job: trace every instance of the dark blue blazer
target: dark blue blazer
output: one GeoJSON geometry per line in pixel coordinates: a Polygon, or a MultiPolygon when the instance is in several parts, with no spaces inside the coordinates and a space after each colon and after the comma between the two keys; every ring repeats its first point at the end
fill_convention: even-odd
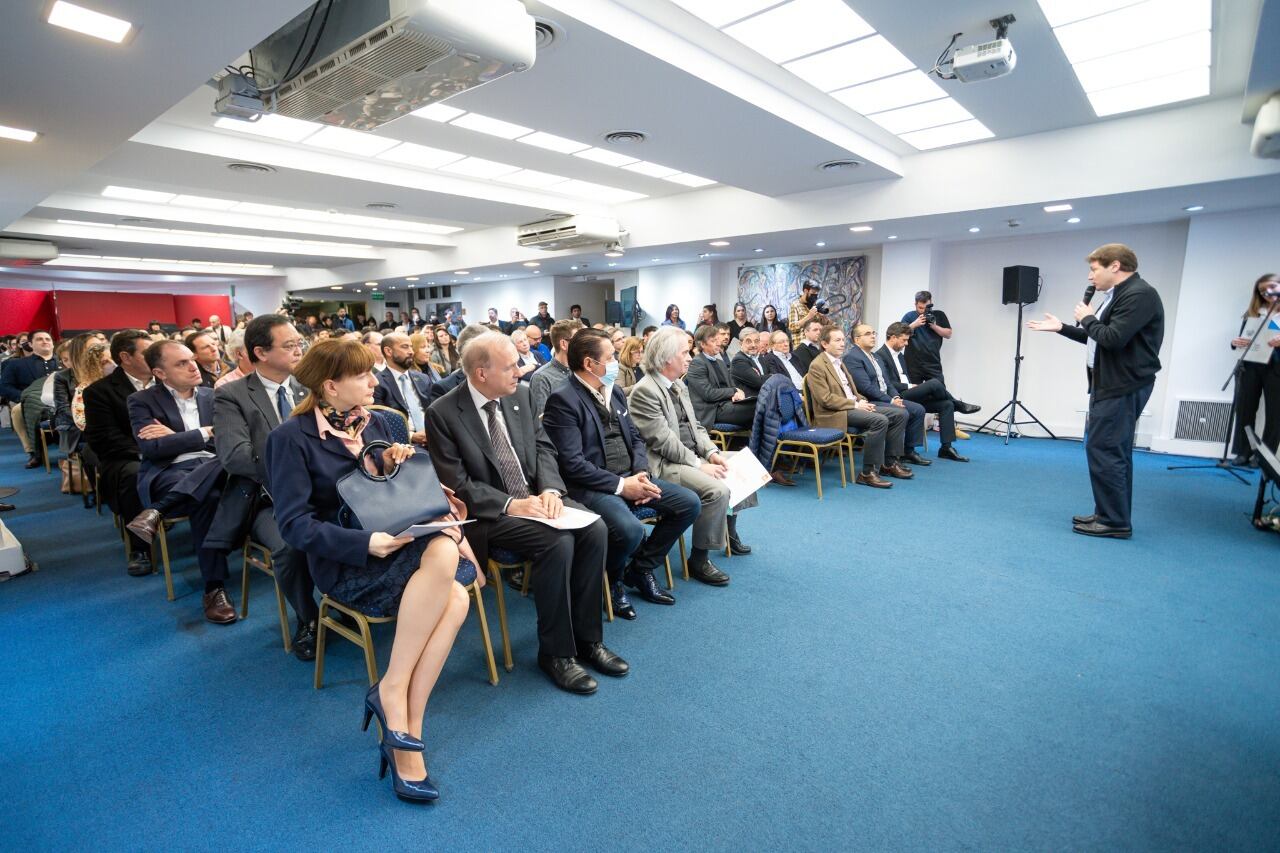
{"type": "Polygon", "coordinates": [[[12,358],[5,361],[0,369],[0,397],[15,403],[19,403],[23,391],[35,381],[57,371],[59,366],[55,358],[41,359],[38,355],[32,354],[24,357],[12,358]]]}
{"type": "Polygon", "coordinates": [[[854,346],[841,358],[852,376],[857,392],[874,403],[889,404],[896,395],[891,381],[897,377],[885,372],[886,391],[881,393],[874,366],[870,360],[876,356],[867,354],[860,347],[854,346]]]}
{"type": "MultiPolygon", "coordinates": [[[[342,501],[337,490],[338,481],[357,467],[357,458],[333,435],[320,440],[314,412],[307,412],[291,418],[268,434],[266,446],[267,488],[271,496],[280,533],[287,544],[307,555],[310,571],[318,589],[326,593],[336,584],[345,566],[364,567],[367,563],[371,531],[342,527],[337,520],[342,501]]],[[[365,427],[361,438],[366,443],[376,440],[392,441],[375,417],[365,427]]]]}
{"type": "MultiPolygon", "coordinates": [[[[578,498],[583,492],[590,491],[614,494],[620,477],[606,470],[604,427],[595,398],[580,381],[572,377],[549,396],[543,412],[542,426],[555,447],[560,471],[570,497],[578,498]]],[[[631,474],[649,470],[644,440],[630,417],[625,393],[615,384],[609,400],[631,454],[631,474]]]]}
{"type": "MultiPolygon", "coordinates": [[[[200,430],[187,430],[177,406],[166,386],[157,381],[151,387],[130,395],[127,402],[131,427],[142,458],[138,474],[138,489],[144,505],[150,505],[154,499],[150,492],[151,483],[158,474],[170,466],[175,458],[181,454],[205,450],[215,452],[213,439],[206,440],[200,430]],[[155,420],[173,430],[173,434],[150,440],[138,438],[138,431],[155,420]]],[[[213,390],[200,386],[195,391],[201,426],[213,427],[213,390]]],[[[210,486],[222,470],[217,464],[210,466],[210,486]]],[[[202,489],[195,489],[192,494],[198,497],[202,489]]]]}
{"type": "MultiPolygon", "coordinates": [[[[386,406],[396,409],[408,417],[409,409],[393,372],[389,367],[376,373],[378,384],[374,392],[374,404],[386,406]]],[[[409,372],[410,380],[419,397],[419,402],[424,414],[432,399],[432,387],[434,383],[432,377],[418,370],[411,369],[409,372]]]]}
{"type": "Polygon", "coordinates": [[[432,404],[444,396],[454,388],[462,384],[465,380],[465,375],[460,367],[442,378],[434,381],[431,387],[428,403],[432,404]]]}

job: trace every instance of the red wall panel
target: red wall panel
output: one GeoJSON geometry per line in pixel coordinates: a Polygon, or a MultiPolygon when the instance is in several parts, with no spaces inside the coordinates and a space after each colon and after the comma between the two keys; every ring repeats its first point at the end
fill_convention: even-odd
{"type": "Polygon", "coordinates": [[[51,292],[45,291],[10,289],[0,289],[0,335],[10,335],[37,329],[53,330],[54,320],[51,292]]]}
{"type": "Polygon", "coordinates": [[[229,297],[218,295],[173,295],[175,322],[181,327],[188,325],[193,318],[198,318],[207,326],[209,315],[217,314],[225,326],[234,327],[235,323],[231,313],[229,297]]]}
{"type": "Polygon", "coordinates": [[[121,293],[82,291],[59,291],[56,296],[59,326],[61,330],[144,328],[149,321],[153,319],[166,324],[175,323],[174,303],[175,297],[169,294],[121,293]]]}

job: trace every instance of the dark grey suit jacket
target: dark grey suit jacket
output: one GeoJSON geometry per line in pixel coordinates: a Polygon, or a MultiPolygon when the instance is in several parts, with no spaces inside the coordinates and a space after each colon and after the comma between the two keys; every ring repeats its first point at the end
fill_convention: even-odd
{"type": "Polygon", "coordinates": [[[717,413],[725,406],[729,405],[731,399],[738,390],[731,381],[728,366],[718,359],[714,362],[706,356],[701,354],[692,360],[684,380],[699,422],[706,428],[710,428],[717,420],[717,413]]]}

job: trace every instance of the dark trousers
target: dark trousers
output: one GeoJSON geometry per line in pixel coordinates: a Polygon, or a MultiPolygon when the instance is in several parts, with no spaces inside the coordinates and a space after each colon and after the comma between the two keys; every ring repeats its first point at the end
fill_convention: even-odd
{"type": "Polygon", "coordinates": [[[1153,391],[1153,383],[1122,396],[1090,401],[1085,447],[1098,522],[1112,527],[1131,528],[1133,474],[1133,446],[1138,419],[1153,391]]]}
{"type": "MultiPolygon", "coordinates": [[[[887,418],[888,422],[885,440],[884,455],[887,461],[891,459],[896,460],[903,455],[905,448],[905,437],[910,416],[906,409],[892,405],[875,403],[877,413],[887,418]]],[[[921,408],[920,415],[922,424],[923,412],[921,408]]]]}
{"type": "Polygon", "coordinates": [[[738,427],[748,428],[752,426],[754,419],[756,400],[745,400],[721,405],[714,420],[715,423],[721,423],[732,424],[738,427]]]}
{"type": "Polygon", "coordinates": [[[908,362],[907,367],[909,378],[912,383],[922,384],[932,379],[936,379],[945,386],[945,380],[941,363],[929,361],[930,362],[908,362]]]}
{"type": "Polygon", "coordinates": [[[226,553],[202,547],[216,512],[220,493],[216,488],[198,500],[175,490],[181,486],[187,474],[204,464],[204,459],[192,459],[170,466],[157,474],[150,484],[150,491],[154,504],[163,502],[168,518],[185,515],[189,518],[197,553],[198,564],[205,583],[224,583],[228,577],[226,553]],[[182,497],[174,506],[165,498],[171,494],[182,497]]]}
{"type": "Polygon", "coordinates": [[[599,642],[602,638],[602,619],[604,566],[608,543],[608,529],[599,519],[588,527],[570,531],[557,530],[535,521],[505,515],[493,522],[477,521],[476,525],[485,525],[488,544],[513,551],[532,562],[531,586],[536,604],[540,654],[556,657],[570,657],[577,654],[577,644],[599,642]]]}
{"type": "MultiPolygon", "coordinates": [[[[137,475],[140,465],[139,460],[100,460],[100,468],[103,491],[108,504],[126,524],[141,513],[144,508],[137,488],[137,475]]],[[[126,531],[131,551],[149,552],[150,546],[131,531],[126,531]]]]}
{"type": "Polygon", "coordinates": [[[253,520],[250,538],[270,550],[275,578],[283,594],[292,607],[300,624],[314,622],[318,620],[318,607],[315,597],[315,586],[309,570],[306,554],[290,547],[282,539],[271,506],[259,506],[253,520]]]}
{"type": "Polygon", "coordinates": [[[1255,425],[1260,401],[1265,405],[1264,428],[1260,438],[1261,443],[1274,451],[1280,443],[1280,366],[1244,363],[1238,382],[1237,405],[1233,452],[1237,455],[1247,455],[1252,452],[1243,428],[1255,425]]]}
{"type": "Polygon", "coordinates": [[[646,525],[637,520],[632,511],[635,505],[617,495],[600,492],[587,492],[578,496],[578,500],[588,509],[600,515],[608,529],[608,547],[605,566],[610,582],[618,582],[628,563],[637,572],[654,572],[684,531],[692,525],[700,514],[700,498],[692,490],[668,481],[653,479],[653,483],[663,491],[660,498],[643,505],[658,511],[658,520],[646,540],[646,525]]]}
{"type": "MultiPolygon", "coordinates": [[[[888,405],[884,408],[896,409],[906,415],[903,436],[903,444],[897,455],[902,455],[908,447],[912,449],[924,443],[924,418],[926,411],[925,407],[919,403],[903,398],[903,407],[888,405]]],[[[884,404],[877,404],[878,409],[884,404]]]]}
{"type": "MultiPolygon", "coordinates": [[[[902,399],[923,405],[924,411],[938,414],[941,443],[946,446],[956,441],[954,399],[947,390],[941,380],[935,378],[909,388],[901,393],[902,399]]],[[[918,442],[923,444],[923,435],[918,442]]]]}
{"type": "Polygon", "coordinates": [[[885,446],[889,423],[888,417],[880,413],[855,409],[847,411],[847,422],[849,431],[863,434],[863,471],[872,471],[885,463],[885,446]]]}

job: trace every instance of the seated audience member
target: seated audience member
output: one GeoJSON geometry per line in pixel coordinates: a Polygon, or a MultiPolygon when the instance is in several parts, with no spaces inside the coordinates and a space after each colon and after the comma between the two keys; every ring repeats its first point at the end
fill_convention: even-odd
{"type": "Polygon", "coordinates": [[[27,342],[31,348],[31,354],[7,359],[0,370],[0,398],[8,401],[11,413],[11,422],[28,457],[25,468],[34,468],[43,463],[39,451],[26,430],[22,409],[22,393],[38,379],[43,379],[60,368],[54,356],[54,343],[51,333],[41,330],[32,333],[27,342]]]}
{"type": "Polygon", "coordinates": [[[367,331],[362,334],[360,338],[362,345],[366,346],[374,357],[374,372],[377,373],[385,369],[387,365],[383,350],[383,333],[376,331],[367,331]]]}
{"type": "Polygon", "coordinates": [[[54,422],[56,403],[55,388],[59,375],[68,375],[71,366],[70,353],[72,340],[62,340],[55,346],[54,357],[59,367],[58,371],[36,379],[22,393],[20,398],[21,422],[13,424],[15,428],[24,431],[37,459],[37,463],[43,459],[43,451],[39,445],[40,429],[42,422],[54,422]]]}
{"type": "Polygon", "coordinates": [[[253,371],[253,366],[246,353],[243,330],[238,330],[232,334],[226,348],[227,355],[235,364],[234,369],[225,372],[214,384],[215,389],[229,383],[245,377],[253,371]]]}
{"type": "Polygon", "coordinates": [[[611,342],[614,346],[615,352],[620,352],[621,348],[628,336],[625,329],[612,326],[607,326],[605,330],[609,337],[611,342]]]}
{"type": "Polygon", "coordinates": [[[185,336],[183,343],[193,354],[203,386],[210,389],[214,388],[217,381],[226,369],[222,361],[217,341],[213,334],[207,331],[197,331],[185,336]]]}
{"type": "MultiPolygon", "coordinates": [[[[69,372],[58,372],[55,381],[55,407],[54,424],[59,436],[59,448],[68,455],[81,452],[86,421],[83,394],[86,388],[114,370],[116,366],[110,355],[104,336],[100,333],[81,335],[73,340],[71,351],[72,366],[69,372]]],[[[93,463],[93,458],[86,458],[86,462],[93,463]]],[[[86,457],[92,457],[91,451],[86,457]]]]}
{"type": "Polygon", "coordinates": [[[150,387],[128,397],[129,419],[143,459],[136,479],[145,509],[126,526],[145,541],[150,542],[163,518],[182,515],[189,517],[205,589],[201,604],[206,620],[218,624],[233,624],[238,617],[224,587],[228,575],[226,553],[204,546],[214,518],[220,494],[222,470],[215,457],[213,437],[213,392],[201,383],[201,373],[191,350],[178,342],[158,342],[146,350],[146,361],[157,381],[150,387]]]}
{"type": "Polygon", "coordinates": [[[701,352],[689,365],[684,381],[700,424],[707,429],[720,422],[741,427],[750,427],[754,418],[755,398],[748,400],[746,393],[733,385],[729,367],[721,356],[721,330],[716,326],[707,324],[698,327],[694,336],[701,352]]]}
{"type": "Polygon", "coordinates": [[[540,419],[547,398],[567,381],[571,375],[567,362],[567,352],[569,344],[573,337],[582,327],[579,321],[572,319],[564,319],[552,325],[549,335],[553,354],[551,359],[533,374],[529,386],[534,416],[540,419]]]}
{"type": "Polygon", "coordinates": [[[219,346],[225,349],[230,342],[232,333],[234,330],[223,325],[219,315],[214,314],[209,316],[209,324],[206,331],[214,336],[219,346]]]}
{"type": "MultiPolygon", "coordinates": [[[[328,341],[315,344],[300,362],[293,375],[310,392],[295,408],[292,416],[267,437],[266,468],[280,534],[291,547],[305,554],[317,588],[334,599],[371,616],[397,616],[390,658],[382,679],[365,694],[366,722],[376,714],[384,734],[379,748],[383,767],[392,766],[393,791],[403,799],[433,801],[440,794],[431,781],[424,757],[423,721],[426,705],[470,604],[465,588],[477,575],[459,528],[452,528],[419,538],[393,536],[394,532],[346,528],[338,522],[342,502],[336,483],[362,464],[361,451],[366,442],[391,440],[379,421],[368,414],[376,381],[371,371],[373,359],[368,349],[353,341],[328,341]]],[[[382,473],[388,473],[414,453],[412,446],[397,444],[374,458],[382,473]]]]}
{"type": "Polygon", "coordinates": [[[706,304],[701,308],[698,321],[695,325],[695,330],[705,325],[709,325],[718,326],[720,323],[716,304],[706,304]]]}
{"type": "Polygon", "coordinates": [[[517,351],[517,363],[521,372],[521,381],[531,381],[532,375],[543,362],[539,360],[535,352],[529,344],[528,337],[522,329],[516,329],[508,334],[517,351]]]}
{"type": "Polygon", "coordinates": [[[665,327],[656,333],[646,347],[644,357],[645,377],[638,381],[628,400],[631,416],[646,444],[650,470],[655,477],[689,488],[700,498],[701,509],[692,531],[692,548],[688,561],[690,575],[707,585],[722,586],[729,583],[730,577],[710,562],[709,551],[724,549],[726,522],[734,552],[749,553],[737,536],[736,515],[729,515],[729,489],[724,483],[726,460],[712,442],[695,414],[688,390],[680,379],[690,367],[689,338],[683,330],[665,327]]]}
{"type": "Polygon", "coordinates": [[[776,306],[769,304],[762,309],[762,315],[757,327],[760,332],[771,334],[777,331],[786,331],[786,327],[784,323],[779,320],[776,306]]]}
{"type": "Polygon", "coordinates": [[[459,354],[455,337],[445,325],[436,325],[433,331],[434,346],[431,358],[431,362],[441,377],[446,376],[459,368],[459,354]]]}
{"type": "Polygon", "coordinates": [[[395,331],[397,324],[393,311],[386,311],[383,321],[378,325],[378,331],[386,333],[384,332],[395,331]]]}
{"type": "MultiPolygon", "coordinates": [[[[544,364],[551,360],[552,355],[550,347],[544,340],[544,332],[540,327],[534,324],[527,324],[524,330],[529,341],[531,349],[539,360],[539,365],[544,364]]],[[[546,336],[549,336],[549,330],[546,336]]]]}
{"type": "Polygon", "coordinates": [[[851,376],[842,360],[846,346],[843,330],[836,326],[828,326],[822,331],[821,340],[823,354],[814,359],[806,376],[810,404],[813,411],[812,426],[854,431],[863,433],[863,466],[855,482],[881,489],[891,488],[892,484],[878,475],[883,474],[903,479],[911,479],[911,471],[898,463],[890,464],[889,457],[897,458],[902,454],[904,432],[907,418],[904,410],[893,407],[878,408],[875,404],[858,395],[851,376]]]}
{"type": "MultiPolygon", "coordinates": [[[[803,373],[799,371],[791,356],[791,348],[790,335],[784,331],[778,330],[768,335],[770,351],[762,353],[759,360],[765,369],[766,377],[778,374],[787,376],[798,391],[803,389],[803,373]]],[[[765,337],[762,332],[761,338],[765,337]]]]}
{"type": "MultiPolygon", "coordinates": [[[[537,327],[542,333],[547,334],[552,326],[556,321],[549,313],[547,303],[544,301],[538,303],[537,308],[537,312],[530,322],[531,325],[537,327]]],[[[538,342],[531,337],[531,344],[536,347],[538,342]]],[[[549,352],[546,357],[550,358],[549,352]]]]}
{"type": "Polygon", "coordinates": [[[616,384],[618,366],[611,342],[603,332],[583,329],[569,342],[568,363],[574,377],[548,398],[542,425],[556,450],[560,471],[570,496],[602,517],[609,531],[606,567],[614,611],[629,620],[637,616],[625,593],[624,584],[637,590],[644,599],[659,604],[674,604],[674,597],[659,588],[653,572],[699,514],[700,500],[692,491],[675,483],[650,478],[645,443],[628,414],[626,398],[616,384]],[[650,506],[658,512],[658,523],[646,541],[645,527],[631,512],[637,506],[650,506]]]}
{"type": "Polygon", "coordinates": [[[190,332],[200,331],[204,329],[203,322],[199,317],[191,319],[189,327],[190,332]]]}
{"type": "Polygon", "coordinates": [[[462,359],[467,381],[444,396],[428,410],[428,436],[441,481],[454,490],[476,522],[466,528],[482,565],[493,546],[511,550],[531,561],[539,640],[538,665],[559,688],[578,694],[594,693],[598,685],[579,662],[585,662],[604,675],[624,676],[630,667],[602,644],[602,589],[608,532],[601,519],[576,530],[558,530],[531,519],[559,517],[566,488],[561,478],[553,446],[536,422],[529,390],[519,383],[515,346],[500,333],[486,332],[469,343],[462,359]]]}
{"type": "Polygon", "coordinates": [[[733,308],[733,314],[730,320],[727,324],[729,331],[731,340],[740,341],[743,329],[748,328],[756,328],[756,324],[749,316],[745,304],[741,302],[736,302],[733,308]]]}
{"type": "Polygon", "coordinates": [[[581,306],[577,304],[570,305],[570,307],[568,319],[576,320],[581,323],[583,327],[590,327],[591,323],[590,320],[582,316],[582,311],[581,306]]]}
{"type": "Polygon", "coordinates": [[[154,341],[157,336],[164,336],[164,332],[162,326],[159,321],[153,320],[148,323],[147,331],[154,341]]]}
{"type": "MultiPolygon", "coordinates": [[[[434,402],[465,381],[465,374],[460,365],[456,370],[443,378],[433,383],[430,389],[430,404],[434,402]]],[[[457,341],[459,358],[470,342],[490,329],[479,324],[473,324],[464,329],[457,341]]]]}
{"type": "MultiPolygon", "coordinates": [[[[432,336],[419,332],[407,332],[414,352],[414,365],[418,370],[431,376],[434,381],[441,378],[435,367],[431,362],[432,347],[432,336]]],[[[410,325],[407,329],[413,329],[410,325]]]]}
{"type": "Polygon", "coordinates": [[[901,398],[924,405],[924,410],[938,415],[941,446],[938,454],[938,458],[962,462],[970,461],[954,450],[953,443],[957,437],[954,414],[956,410],[967,415],[979,411],[980,406],[957,400],[947,390],[942,379],[936,377],[919,384],[912,385],[909,381],[903,352],[912,334],[908,324],[896,322],[890,324],[886,332],[886,342],[874,353],[879,360],[887,381],[901,398]]]}
{"type": "MultiPolygon", "coordinates": [[[[121,519],[132,519],[144,510],[137,486],[137,478],[141,457],[130,419],[127,401],[130,394],[151,387],[155,381],[145,360],[145,352],[153,344],[149,335],[137,330],[123,330],[112,337],[110,351],[118,369],[86,387],[83,392],[84,408],[84,439],[95,458],[100,480],[100,497],[121,519]]],[[[144,576],[152,572],[148,542],[130,530],[126,530],[129,551],[128,572],[131,576],[144,576]]]]}
{"type": "Polygon", "coordinates": [[[241,548],[246,537],[270,550],[276,583],[293,609],[298,623],[292,642],[294,656],[303,661],[314,660],[318,613],[313,584],[304,556],[290,548],[281,537],[274,514],[272,497],[267,491],[266,446],[269,432],[287,421],[296,403],[305,397],[308,390],[290,376],[301,357],[299,334],[286,317],[265,314],[237,333],[253,367],[241,381],[217,387],[214,396],[214,442],[218,460],[228,476],[216,518],[204,546],[228,552],[241,548]]]}
{"type": "Polygon", "coordinates": [[[807,374],[810,365],[814,359],[822,353],[823,349],[820,343],[821,334],[826,325],[822,319],[813,319],[805,322],[799,343],[792,341],[793,346],[791,358],[792,363],[801,374],[807,374]]]}
{"type": "Polygon", "coordinates": [[[920,456],[916,448],[924,443],[924,421],[925,409],[921,404],[903,399],[889,383],[878,358],[874,354],[877,335],[871,325],[859,324],[852,329],[853,347],[847,347],[842,360],[853,379],[855,388],[859,395],[874,403],[879,411],[887,407],[897,407],[907,414],[907,422],[905,427],[902,459],[914,465],[928,466],[932,462],[920,456]]]}
{"type": "Polygon", "coordinates": [[[667,306],[665,313],[664,319],[660,325],[664,327],[669,326],[673,326],[682,330],[686,330],[686,323],[681,319],[679,306],[673,303],[667,306]]]}
{"type": "Polygon", "coordinates": [[[379,382],[374,392],[374,404],[393,408],[405,415],[409,422],[411,444],[425,445],[425,411],[432,398],[431,390],[434,383],[430,376],[416,369],[414,363],[412,345],[407,335],[392,332],[381,339],[381,350],[385,360],[385,367],[382,371],[374,370],[379,382]]]}
{"type": "Polygon", "coordinates": [[[236,330],[243,330],[254,317],[254,313],[246,311],[242,313],[236,326],[236,330]]]}
{"type": "Polygon", "coordinates": [[[619,367],[617,384],[628,397],[637,382],[644,375],[640,363],[643,356],[644,345],[641,339],[636,337],[626,337],[617,356],[619,367]]]}
{"type": "Polygon", "coordinates": [[[764,366],[760,361],[758,342],[763,338],[752,326],[743,326],[738,335],[738,339],[741,349],[733,358],[731,364],[731,372],[734,383],[749,396],[757,396],[766,377],[764,366]]]}
{"type": "Polygon", "coordinates": [[[646,345],[653,334],[657,331],[659,327],[650,325],[645,327],[642,331],[641,338],[643,343],[646,345]]]}

